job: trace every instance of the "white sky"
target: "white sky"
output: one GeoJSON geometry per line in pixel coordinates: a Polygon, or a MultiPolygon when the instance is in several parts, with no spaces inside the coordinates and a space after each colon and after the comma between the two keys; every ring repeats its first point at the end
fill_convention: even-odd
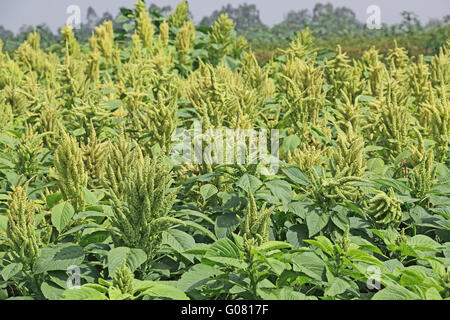
{"type": "MultiPolygon", "coordinates": [[[[324,0],[240,0],[190,0],[189,3],[196,22],[206,15],[228,3],[235,5],[245,2],[256,4],[260,11],[260,15],[264,24],[272,25],[281,22],[285,14],[290,10],[312,9],[316,3],[324,3],[329,2],[336,6],[345,6],[351,8],[356,14],[359,20],[366,21],[368,16],[366,10],[369,5],[378,5],[381,9],[382,22],[390,24],[401,22],[401,11],[412,11],[418,15],[422,22],[427,22],[431,18],[441,18],[446,15],[450,14],[450,0],[444,0],[324,0]]],[[[69,5],[78,5],[81,9],[81,17],[85,19],[88,7],[92,6],[98,15],[102,15],[104,11],[108,11],[115,16],[121,6],[132,8],[136,0],[0,0],[0,24],[8,29],[16,32],[21,25],[36,25],[45,23],[51,27],[53,31],[64,24],[68,16],[66,12],[69,5]]],[[[174,8],[179,0],[153,0],[150,2],[160,5],[170,5],[174,8]]],[[[151,3],[147,0],[147,4],[151,3]]]]}

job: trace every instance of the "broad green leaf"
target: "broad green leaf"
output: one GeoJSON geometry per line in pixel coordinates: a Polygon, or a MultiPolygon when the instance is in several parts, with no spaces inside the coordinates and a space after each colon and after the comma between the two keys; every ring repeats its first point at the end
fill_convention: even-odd
{"type": "Polygon", "coordinates": [[[69,267],[74,266],[80,266],[84,260],[84,255],[83,248],[77,244],[71,243],[62,243],[64,244],[59,244],[53,247],[43,248],[41,251],[41,255],[36,262],[34,266],[34,272],[39,273],[56,270],[62,270],[66,271],[69,267]]]}
{"type": "Polygon", "coordinates": [[[21,271],[22,271],[23,265],[20,263],[10,263],[12,264],[8,264],[1,272],[1,274],[4,280],[7,281],[13,277],[21,271]]]}
{"type": "Polygon", "coordinates": [[[8,221],[8,217],[3,215],[0,215],[0,236],[1,234],[1,233],[5,232],[6,233],[8,221]]]}
{"type": "Polygon", "coordinates": [[[268,252],[275,250],[284,249],[289,249],[293,247],[288,243],[279,241],[268,241],[270,242],[266,242],[259,247],[259,249],[263,251],[268,252]]]}
{"type": "Polygon", "coordinates": [[[175,229],[170,229],[162,233],[162,239],[163,243],[169,246],[177,252],[181,253],[194,247],[195,245],[195,241],[193,237],[187,233],[183,231],[175,229]]]}
{"type": "Polygon", "coordinates": [[[283,167],[282,172],[286,174],[287,177],[295,183],[300,184],[298,185],[306,186],[310,185],[310,182],[308,178],[299,168],[295,167],[287,167],[289,168],[284,168],[283,167]]]}
{"type": "Polygon", "coordinates": [[[103,294],[96,290],[92,288],[86,287],[82,286],[84,287],[69,289],[64,291],[64,296],[63,300],[107,300],[107,297],[103,294]]]}
{"type": "Polygon", "coordinates": [[[222,238],[224,239],[220,239],[210,246],[210,247],[205,254],[204,257],[208,260],[221,264],[226,265],[230,265],[239,268],[246,266],[242,259],[241,253],[238,248],[231,240],[227,238],[222,238]]]}
{"type": "Polygon", "coordinates": [[[295,201],[292,202],[288,204],[288,210],[296,215],[301,218],[304,219],[306,218],[306,213],[309,211],[308,208],[309,205],[301,202],[295,201]]]}
{"type": "Polygon", "coordinates": [[[349,249],[347,252],[346,256],[352,261],[362,262],[370,264],[374,264],[382,266],[384,265],[382,262],[375,257],[361,250],[357,249],[349,249]]]}
{"type": "Polygon", "coordinates": [[[184,222],[185,226],[190,227],[202,233],[207,236],[214,241],[218,240],[217,239],[215,235],[209,230],[203,226],[195,222],[186,220],[182,222],[184,222]]]}
{"type": "Polygon", "coordinates": [[[330,218],[329,214],[321,213],[316,210],[311,210],[306,213],[306,221],[309,233],[309,237],[311,237],[315,235],[321,231],[327,225],[330,218]]]}
{"type": "Polygon", "coordinates": [[[300,145],[301,141],[299,137],[296,135],[291,135],[283,139],[283,142],[282,147],[285,152],[289,152],[293,153],[296,148],[300,145]]]}
{"type": "Polygon", "coordinates": [[[189,300],[189,299],[184,292],[177,288],[172,286],[157,282],[149,281],[142,281],[139,285],[139,291],[143,291],[138,296],[142,296],[146,295],[154,297],[167,298],[175,300],[189,300]]]}
{"type": "Polygon", "coordinates": [[[215,233],[218,239],[224,238],[228,236],[233,232],[236,230],[239,225],[239,221],[235,213],[227,213],[218,217],[217,216],[215,227],[215,233]]]}
{"type": "Polygon", "coordinates": [[[64,295],[65,290],[54,283],[50,281],[44,281],[41,286],[40,288],[42,293],[45,297],[46,299],[51,300],[59,300],[63,298],[63,293],[64,295]]]}
{"type": "Polygon", "coordinates": [[[286,288],[276,289],[262,288],[258,290],[258,294],[260,295],[262,299],[267,300],[307,300],[306,296],[303,293],[299,292],[293,290],[295,289],[288,287],[284,287],[286,288]]]}
{"type": "Polygon", "coordinates": [[[420,297],[414,293],[405,288],[398,285],[391,285],[387,287],[376,293],[372,298],[372,300],[420,300],[420,297]]]}
{"type": "Polygon", "coordinates": [[[75,212],[73,207],[72,206],[69,202],[63,202],[53,207],[51,211],[51,220],[54,227],[60,232],[69,224],[75,212]]]}
{"type": "Polygon", "coordinates": [[[325,291],[325,296],[329,296],[333,297],[340,294],[344,293],[347,289],[351,288],[351,286],[348,282],[344,280],[339,278],[335,278],[329,285],[329,286],[325,291]]]}
{"type": "Polygon", "coordinates": [[[305,247],[306,245],[303,241],[308,239],[308,230],[305,224],[297,224],[297,225],[291,226],[286,233],[286,237],[288,242],[292,245],[294,249],[298,249],[302,247],[305,247]]]}
{"type": "Polygon", "coordinates": [[[283,180],[272,180],[267,182],[266,181],[266,185],[270,190],[275,197],[276,197],[286,206],[291,202],[292,198],[292,189],[291,185],[287,182],[283,180]]]}
{"type": "Polygon", "coordinates": [[[119,247],[111,250],[108,254],[107,260],[108,262],[108,270],[111,277],[113,276],[117,268],[121,267],[124,260],[126,260],[126,264],[130,269],[133,272],[147,260],[147,256],[143,250],[139,249],[133,249],[126,247],[119,247]]]}
{"type": "Polygon", "coordinates": [[[123,294],[119,288],[115,287],[109,287],[108,290],[109,301],[110,300],[116,301],[121,300],[127,300],[132,297],[130,294],[123,294]]]}
{"type": "Polygon", "coordinates": [[[211,184],[205,184],[207,185],[202,185],[200,188],[200,193],[202,197],[205,201],[207,200],[217,193],[218,191],[217,187],[211,184]]]}
{"type": "Polygon", "coordinates": [[[334,246],[331,241],[327,238],[323,236],[319,236],[314,239],[316,240],[305,240],[305,242],[309,243],[319,248],[326,253],[331,256],[333,255],[334,247],[334,246]]]}
{"type": "Polygon", "coordinates": [[[427,289],[426,293],[425,293],[427,301],[428,300],[442,300],[442,297],[436,288],[432,287],[432,288],[427,289]]]}
{"type": "Polygon", "coordinates": [[[439,251],[437,250],[443,246],[439,244],[439,243],[427,236],[419,234],[409,239],[408,244],[410,246],[415,250],[426,251],[439,251]]]}
{"type": "Polygon", "coordinates": [[[254,176],[246,173],[240,178],[236,184],[237,186],[241,188],[245,191],[248,192],[249,188],[251,189],[253,193],[260,188],[262,184],[261,180],[254,176]]]}
{"type": "Polygon", "coordinates": [[[216,276],[222,274],[222,272],[213,266],[202,264],[197,264],[190,268],[187,272],[183,273],[183,274],[178,282],[178,288],[185,292],[189,292],[190,291],[198,288],[202,286],[208,282],[216,276]]]}
{"type": "Polygon", "coordinates": [[[51,208],[57,203],[61,200],[62,200],[62,193],[60,192],[56,192],[58,193],[51,194],[46,197],[46,203],[49,208],[51,208]]]}
{"type": "Polygon", "coordinates": [[[325,277],[326,267],[325,263],[313,252],[305,252],[300,254],[293,256],[294,266],[294,271],[300,271],[304,273],[310,277],[316,280],[321,280],[325,277]]]}

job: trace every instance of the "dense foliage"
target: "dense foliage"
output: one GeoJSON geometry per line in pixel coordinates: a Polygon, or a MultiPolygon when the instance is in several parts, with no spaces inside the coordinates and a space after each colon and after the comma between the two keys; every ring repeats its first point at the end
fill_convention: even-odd
{"type": "Polygon", "coordinates": [[[219,16],[212,27],[195,27],[189,16],[189,7],[183,0],[166,20],[160,15],[150,15],[143,1],[139,1],[133,10],[123,10],[118,20],[124,27],[115,31],[110,20],[95,28],[88,45],[78,42],[69,26],[62,29],[62,43],[50,51],[41,49],[39,33],[34,32],[10,55],[0,50],[0,299],[53,299],[98,300],[151,299],[432,299],[450,299],[450,180],[449,159],[450,117],[450,40],[433,57],[413,56],[395,43],[385,56],[370,48],[357,60],[350,60],[339,45],[331,55],[318,50],[308,29],[302,30],[281,54],[260,67],[246,40],[236,33],[233,21],[226,15],[219,16]],[[181,163],[169,155],[175,146],[172,136],[178,127],[192,133],[199,122],[204,129],[279,129],[281,164],[277,174],[267,174],[248,160],[244,164],[181,163]]]}

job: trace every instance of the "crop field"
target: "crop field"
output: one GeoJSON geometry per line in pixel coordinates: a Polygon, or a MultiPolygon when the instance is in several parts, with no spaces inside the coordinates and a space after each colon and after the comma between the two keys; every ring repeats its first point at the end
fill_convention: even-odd
{"type": "Polygon", "coordinates": [[[450,38],[434,56],[412,56],[395,42],[383,55],[373,48],[352,60],[338,45],[333,53],[319,48],[307,27],[298,33],[289,46],[263,64],[259,63],[246,39],[236,33],[233,21],[224,13],[210,27],[193,25],[185,0],[166,18],[151,16],[142,0],[131,10],[122,9],[119,19],[124,28],[115,30],[110,20],[96,27],[88,43],[78,42],[70,26],[63,27],[61,45],[41,50],[39,33],[34,32],[11,54],[0,49],[0,299],[67,300],[435,300],[450,299],[450,175],[449,162],[450,118],[450,38]]]}

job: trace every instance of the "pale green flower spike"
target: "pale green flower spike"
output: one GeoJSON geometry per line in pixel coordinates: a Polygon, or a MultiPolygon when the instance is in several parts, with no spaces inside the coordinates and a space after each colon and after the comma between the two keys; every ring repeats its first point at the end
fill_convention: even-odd
{"type": "Polygon", "coordinates": [[[249,202],[245,216],[243,219],[239,217],[238,218],[240,221],[240,235],[244,238],[244,247],[250,248],[254,246],[258,247],[268,241],[269,237],[269,227],[270,217],[275,208],[274,206],[270,208],[266,208],[266,204],[264,203],[261,209],[258,210],[255,199],[250,188],[249,191],[249,202]]]}
{"type": "Polygon", "coordinates": [[[117,268],[114,274],[113,279],[113,286],[117,288],[121,291],[122,294],[128,294],[133,295],[134,291],[133,286],[134,276],[133,274],[126,264],[126,260],[123,260],[121,268],[117,268]]]}
{"type": "Polygon", "coordinates": [[[76,212],[84,211],[85,201],[83,193],[83,189],[87,187],[88,177],[83,161],[83,155],[76,138],[70,136],[63,130],[61,130],[62,134],[62,138],[58,147],[55,152],[55,167],[59,177],[58,184],[64,199],[70,201],[76,212]]]}
{"type": "Polygon", "coordinates": [[[396,198],[394,190],[391,188],[389,188],[388,194],[381,191],[376,191],[379,193],[374,197],[373,197],[365,207],[366,212],[378,223],[383,225],[387,225],[398,226],[402,220],[402,213],[401,206],[403,202],[396,198]]]}
{"type": "Polygon", "coordinates": [[[113,239],[116,246],[124,246],[132,248],[138,248],[144,250],[150,261],[161,247],[162,239],[162,233],[175,224],[183,224],[183,222],[170,216],[169,213],[176,199],[177,190],[171,190],[172,182],[171,168],[166,162],[162,152],[157,157],[153,158],[147,157],[135,165],[129,175],[124,177],[125,183],[125,189],[123,193],[124,202],[120,201],[121,194],[116,194],[112,189],[110,190],[113,203],[114,216],[111,220],[111,224],[115,229],[113,239]]]}
{"type": "Polygon", "coordinates": [[[103,178],[104,170],[106,163],[105,161],[108,155],[108,144],[104,142],[105,143],[100,143],[97,138],[96,132],[92,120],[89,127],[90,131],[90,135],[88,139],[88,143],[82,146],[82,150],[84,165],[88,173],[88,177],[89,177],[95,181],[101,180],[103,178]]]}
{"type": "Polygon", "coordinates": [[[186,0],[182,0],[184,1],[179,2],[176,8],[172,14],[168,17],[168,23],[171,27],[180,28],[189,18],[189,8],[188,4],[186,0]]]}
{"type": "Polygon", "coordinates": [[[30,270],[35,262],[40,256],[40,250],[39,248],[40,240],[35,231],[35,205],[33,201],[27,199],[28,181],[23,187],[17,186],[12,188],[12,191],[8,193],[11,198],[8,203],[8,216],[7,235],[10,247],[9,252],[12,255],[16,262],[21,262],[26,270],[30,270]]]}

